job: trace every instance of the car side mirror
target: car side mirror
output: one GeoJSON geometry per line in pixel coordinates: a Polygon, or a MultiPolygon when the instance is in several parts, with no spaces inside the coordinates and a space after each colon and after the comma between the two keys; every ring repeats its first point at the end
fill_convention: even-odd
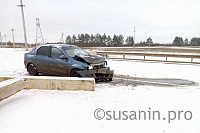
{"type": "Polygon", "coordinates": [[[61,55],[60,58],[60,59],[65,60],[66,59],[65,55],[61,55]]]}

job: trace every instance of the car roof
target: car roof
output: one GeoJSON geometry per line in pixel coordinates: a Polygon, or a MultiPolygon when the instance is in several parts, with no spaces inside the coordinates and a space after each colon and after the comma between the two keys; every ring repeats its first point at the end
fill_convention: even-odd
{"type": "Polygon", "coordinates": [[[38,47],[38,48],[42,46],[46,46],[59,47],[57,48],[63,47],[61,48],[66,47],[77,47],[77,46],[69,44],[44,44],[39,46],[38,47]]]}

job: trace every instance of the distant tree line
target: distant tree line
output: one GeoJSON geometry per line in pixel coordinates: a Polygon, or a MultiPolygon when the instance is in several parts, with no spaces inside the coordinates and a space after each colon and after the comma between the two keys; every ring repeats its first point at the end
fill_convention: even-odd
{"type": "Polygon", "coordinates": [[[199,38],[197,37],[193,37],[190,41],[186,38],[184,39],[181,37],[176,36],[171,44],[167,44],[153,43],[153,39],[152,41],[151,37],[147,38],[147,39],[146,41],[142,41],[139,43],[135,44],[135,46],[167,46],[165,45],[172,46],[200,46],[200,36],[199,38]]]}
{"type": "MultiPolygon", "coordinates": [[[[168,44],[154,43],[152,38],[150,37],[147,38],[146,41],[142,41],[134,44],[134,37],[132,36],[127,36],[126,38],[122,35],[121,34],[119,35],[114,34],[112,37],[110,35],[106,35],[105,32],[103,35],[99,34],[100,33],[94,34],[83,33],[77,35],[73,34],[72,36],[68,35],[65,40],[65,43],[70,44],[76,45],[82,47],[109,47],[134,46],[167,46],[200,46],[200,37],[193,37],[192,39],[188,40],[188,38],[183,39],[182,37],[176,36],[173,41],[173,42],[168,44]]],[[[12,42],[8,41],[7,44],[8,46],[12,46],[13,44],[12,42]]],[[[14,43],[17,45],[24,45],[24,43],[14,43]]],[[[2,45],[4,45],[7,43],[3,42],[2,45]]],[[[36,44],[31,44],[31,46],[34,46],[36,44]]],[[[58,43],[63,43],[61,42],[55,42],[58,43]]]]}
{"type": "Polygon", "coordinates": [[[133,36],[129,36],[125,38],[124,37],[123,35],[115,35],[115,33],[113,37],[109,36],[111,35],[106,35],[105,33],[102,35],[98,33],[94,35],[95,34],[91,34],[85,33],[86,34],[81,33],[83,34],[78,34],[77,37],[74,33],[71,37],[69,34],[66,38],[65,43],[70,44],[78,45],[79,46],[90,47],[94,46],[95,47],[112,46],[125,46],[123,45],[129,46],[133,46],[134,42],[134,40],[133,36]]]}
{"type": "Polygon", "coordinates": [[[134,37],[132,36],[127,36],[125,39],[123,35],[115,35],[115,34],[111,37],[110,35],[106,35],[105,33],[102,35],[98,33],[94,35],[95,34],[87,34],[89,33],[82,34],[84,33],[76,35],[74,33],[71,37],[69,34],[66,38],[65,43],[70,44],[72,44],[84,47],[107,47],[105,46],[110,47],[130,46],[134,46],[132,45],[139,46],[162,46],[166,45],[177,46],[200,46],[200,38],[196,37],[194,37],[189,41],[187,38],[183,39],[182,37],[176,36],[171,44],[166,44],[154,43],[151,37],[148,37],[146,41],[141,41],[140,43],[134,44],[134,37]]]}
{"type": "Polygon", "coordinates": [[[183,41],[183,38],[178,36],[176,36],[173,41],[172,44],[177,46],[186,45],[199,46],[200,46],[200,38],[196,37],[194,37],[189,41],[186,37],[183,41]]]}

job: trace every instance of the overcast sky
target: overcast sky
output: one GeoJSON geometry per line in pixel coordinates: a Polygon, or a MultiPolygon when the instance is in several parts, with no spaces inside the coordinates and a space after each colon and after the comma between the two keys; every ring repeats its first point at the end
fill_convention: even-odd
{"type": "MultiPolygon", "coordinates": [[[[24,5],[26,5],[24,9],[25,13],[25,18],[27,31],[28,43],[35,43],[36,33],[36,17],[40,18],[40,22],[43,35],[47,42],[57,42],[60,40],[62,32],[64,33],[64,37],[74,34],[83,33],[95,34],[97,33],[110,35],[117,34],[117,35],[122,34],[125,36],[133,36],[134,26],[136,27],[136,42],[145,41],[148,37],[152,38],[154,42],[163,43],[171,43],[175,36],[182,36],[185,40],[186,36],[189,40],[193,37],[200,37],[200,0],[23,0],[24,5]]],[[[6,35],[8,40],[12,41],[12,34],[11,29],[15,29],[15,38],[16,42],[24,41],[23,34],[23,29],[21,11],[16,5],[19,5],[20,0],[0,0],[0,30],[5,41],[4,35],[6,35]]]]}

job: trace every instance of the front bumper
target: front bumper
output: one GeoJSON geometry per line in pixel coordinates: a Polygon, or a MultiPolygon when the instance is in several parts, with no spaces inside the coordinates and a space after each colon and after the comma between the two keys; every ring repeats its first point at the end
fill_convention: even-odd
{"type": "Polygon", "coordinates": [[[82,70],[76,71],[83,77],[92,77],[96,79],[109,79],[113,78],[114,72],[114,70],[110,70],[110,68],[108,67],[104,67],[106,68],[96,69],[86,70],[82,70]]]}

